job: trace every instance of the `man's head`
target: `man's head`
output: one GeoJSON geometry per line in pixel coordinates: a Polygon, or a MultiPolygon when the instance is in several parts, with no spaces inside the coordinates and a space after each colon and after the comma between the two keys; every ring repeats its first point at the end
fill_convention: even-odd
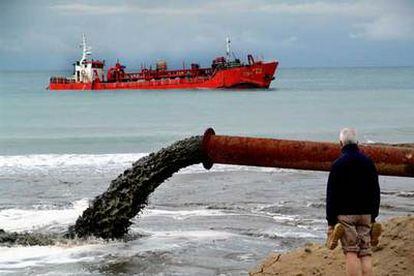
{"type": "Polygon", "coordinates": [[[339,138],[341,146],[345,146],[349,144],[356,144],[358,143],[357,136],[357,132],[355,129],[351,128],[343,128],[340,132],[339,138]]]}

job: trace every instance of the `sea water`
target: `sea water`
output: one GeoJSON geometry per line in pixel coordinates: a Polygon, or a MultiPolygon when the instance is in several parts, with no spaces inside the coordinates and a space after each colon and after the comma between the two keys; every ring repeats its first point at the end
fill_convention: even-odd
{"type": "MultiPolygon", "coordinates": [[[[45,233],[62,233],[88,207],[88,201],[108,188],[109,182],[140,157],[187,136],[202,134],[207,127],[213,127],[217,134],[325,141],[337,142],[339,128],[350,126],[357,128],[361,142],[414,142],[414,68],[322,68],[288,69],[281,68],[270,90],[198,90],[148,91],[128,90],[85,92],[55,92],[46,90],[49,75],[69,72],[0,72],[0,228],[10,231],[33,231],[45,233]]],[[[286,251],[310,242],[323,242],[326,228],[324,202],[327,173],[241,166],[215,165],[209,172],[197,165],[183,170],[158,188],[151,197],[149,206],[134,220],[128,241],[103,241],[95,239],[48,247],[0,247],[0,274],[58,274],[97,275],[117,273],[134,273],[168,275],[215,275],[219,274],[242,275],[271,251],[286,251]]],[[[382,195],[380,219],[414,212],[414,179],[380,176],[382,195]]]]}

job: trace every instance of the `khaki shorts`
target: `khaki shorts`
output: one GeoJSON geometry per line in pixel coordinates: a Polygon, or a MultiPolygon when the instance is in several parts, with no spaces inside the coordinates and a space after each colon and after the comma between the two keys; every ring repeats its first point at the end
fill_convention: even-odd
{"type": "Polygon", "coordinates": [[[358,254],[358,257],[368,256],[372,255],[370,244],[371,219],[371,215],[338,215],[338,222],[342,224],[345,229],[345,233],[341,239],[342,248],[344,253],[345,254],[349,252],[354,252],[358,254]]]}

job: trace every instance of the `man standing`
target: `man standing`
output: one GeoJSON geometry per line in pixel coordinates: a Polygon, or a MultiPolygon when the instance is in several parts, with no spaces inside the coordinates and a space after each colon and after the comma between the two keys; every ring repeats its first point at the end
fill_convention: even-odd
{"type": "Polygon", "coordinates": [[[326,203],[326,210],[328,225],[328,246],[331,250],[336,247],[338,238],[341,239],[342,248],[346,257],[346,271],[348,276],[355,275],[372,275],[371,244],[376,245],[381,230],[376,223],[373,231],[371,227],[375,221],[379,211],[380,197],[380,190],[378,180],[378,175],[374,164],[371,159],[359,151],[356,132],[355,129],[346,128],[341,130],[340,135],[340,143],[342,147],[342,154],[333,164],[330,172],[327,186],[326,203]]]}

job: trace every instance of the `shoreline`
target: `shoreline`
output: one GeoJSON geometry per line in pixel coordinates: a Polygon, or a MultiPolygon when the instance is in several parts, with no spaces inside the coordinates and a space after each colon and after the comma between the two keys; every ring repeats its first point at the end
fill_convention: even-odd
{"type": "MultiPolygon", "coordinates": [[[[259,265],[249,271],[249,275],[254,276],[293,275],[299,276],[304,275],[345,275],[345,259],[340,244],[335,250],[331,251],[321,244],[308,243],[304,246],[295,250],[284,253],[271,252],[259,265]]],[[[414,270],[414,216],[408,215],[406,216],[392,218],[381,222],[384,227],[384,231],[381,237],[379,245],[373,249],[373,263],[374,275],[410,275],[414,270]]]]}

